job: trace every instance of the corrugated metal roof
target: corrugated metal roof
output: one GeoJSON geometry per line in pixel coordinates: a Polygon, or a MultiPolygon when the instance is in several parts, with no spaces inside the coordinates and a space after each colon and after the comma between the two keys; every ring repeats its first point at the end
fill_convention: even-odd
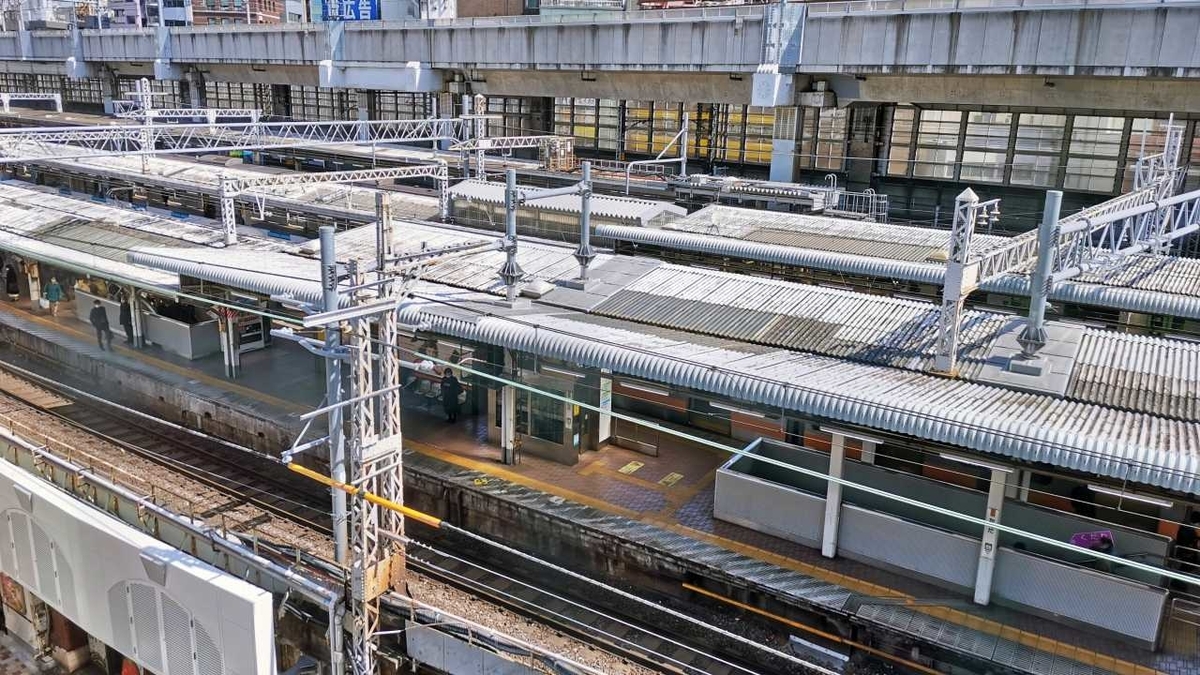
{"type": "MultiPolygon", "coordinates": [[[[34,259],[85,273],[97,274],[167,290],[177,288],[178,276],[130,263],[129,252],[144,248],[184,250],[222,241],[223,235],[216,223],[202,218],[187,222],[159,216],[152,213],[123,209],[60,195],[48,189],[4,182],[0,186],[0,248],[34,259]]],[[[269,242],[246,240],[242,247],[257,250],[273,247],[269,242]]]]}
{"type": "MultiPolygon", "coordinates": [[[[934,304],[665,264],[615,294],[593,310],[598,314],[703,334],[920,371],[930,370],[933,366],[939,308],[934,304]]],[[[960,341],[961,376],[972,377],[984,361],[992,343],[1012,317],[989,312],[966,311],[960,341]]]]}
{"type": "MultiPolygon", "coordinates": [[[[148,157],[146,177],[192,187],[203,188],[208,194],[216,194],[221,176],[240,177],[260,177],[266,174],[292,173],[283,169],[242,164],[230,158],[228,166],[170,157],[148,157]]],[[[351,185],[329,184],[261,188],[260,192],[271,195],[268,200],[292,202],[296,204],[350,209],[355,211],[375,213],[375,190],[351,185]]],[[[82,166],[89,172],[105,175],[141,174],[141,158],[114,156],[101,158],[83,158],[66,161],[47,161],[43,163],[78,169],[82,166]]],[[[391,200],[393,216],[398,218],[433,219],[439,215],[438,200],[434,197],[395,192],[388,193],[391,200]]],[[[63,153],[68,152],[66,146],[57,146],[63,153]]]]}
{"type": "MultiPolygon", "coordinates": [[[[591,201],[592,215],[597,216],[630,220],[638,220],[644,224],[665,212],[682,216],[687,210],[669,203],[630,198],[605,196],[593,194],[591,201]]],[[[504,183],[467,180],[458,183],[450,188],[451,199],[472,200],[490,204],[503,204],[505,187],[504,183]]],[[[578,214],[581,207],[581,198],[576,195],[562,195],[527,203],[522,208],[578,214]]]]}
{"type": "Polygon", "coordinates": [[[148,249],[129,253],[129,261],[141,265],[236,288],[258,292],[267,295],[288,295],[301,302],[318,305],[322,302],[323,293],[320,282],[320,261],[286,253],[234,248],[224,249],[206,248],[202,249],[148,249]]]}
{"type": "Polygon", "coordinates": [[[1200,420],[1200,344],[1145,336],[1089,329],[1084,334],[1066,394],[1071,398],[1192,421],[1200,420]]]}
{"type": "MultiPolygon", "coordinates": [[[[686,333],[641,327],[627,322],[609,323],[599,332],[594,322],[572,312],[522,314],[514,321],[498,315],[494,305],[488,305],[484,317],[419,299],[402,310],[408,323],[428,321],[436,332],[555,358],[593,368],[608,368],[618,373],[720,395],[729,398],[981,451],[1200,495],[1200,428],[1198,424],[908,371],[783,350],[764,351],[694,343],[686,333]]],[[[426,284],[417,293],[457,304],[482,299],[477,295],[426,284]]]]}
{"type": "MultiPolygon", "coordinates": [[[[666,225],[665,229],[778,245],[912,262],[941,262],[945,260],[949,239],[949,231],[876,223],[816,215],[746,209],[721,205],[712,205],[666,225]]],[[[972,239],[971,252],[977,255],[1008,243],[1008,238],[977,233],[972,239]]]]}

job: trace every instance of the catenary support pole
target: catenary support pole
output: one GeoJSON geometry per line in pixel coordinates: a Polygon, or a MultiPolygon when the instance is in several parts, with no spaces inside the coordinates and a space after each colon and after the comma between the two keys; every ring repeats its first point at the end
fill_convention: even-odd
{"type": "Polygon", "coordinates": [[[1058,238],[1058,223],[1061,209],[1062,191],[1052,190],[1046,193],[1043,217],[1038,229],[1038,251],[1035,270],[1030,285],[1030,308],[1026,326],[1021,333],[1018,340],[1022,348],[1022,355],[1026,358],[1032,358],[1046,343],[1045,322],[1045,314],[1051,282],[1051,276],[1058,238]]]}
{"type": "MultiPolygon", "coordinates": [[[[342,399],[342,367],[340,359],[327,356],[325,363],[326,371],[326,404],[332,407],[328,415],[329,461],[331,479],[340,482],[346,482],[345,435],[343,431],[343,414],[341,406],[336,406],[342,399]]],[[[336,253],[333,226],[322,226],[319,230],[322,293],[322,309],[327,312],[338,308],[336,253]]],[[[332,512],[335,561],[343,565],[347,565],[347,509],[345,492],[332,491],[332,512]]],[[[332,355],[340,349],[341,335],[336,325],[325,328],[325,352],[332,355]]]]}

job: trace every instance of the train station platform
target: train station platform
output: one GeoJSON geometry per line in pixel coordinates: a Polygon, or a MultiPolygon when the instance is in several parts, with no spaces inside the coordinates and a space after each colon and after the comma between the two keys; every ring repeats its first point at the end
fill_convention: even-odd
{"type": "MultiPolygon", "coordinates": [[[[826,559],[815,549],[713,519],[714,476],[727,455],[686,441],[663,437],[656,457],[612,445],[582,454],[572,467],[527,455],[517,464],[501,465],[499,449],[487,443],[486,415],[463,416],[457,424],[446,423],[438,401],[408,392],[403,410],[407,471],[539,515],[545,522],[558,521],[621,546],[650,551],[715,577],[738,578],[746,587],[818,612],[834,614],[887,631],[905,634],[936,648],[970,656],[1009,671],[1055,675],[1155,675],[1200,675],[1200,628],[1172,623],[1161,649],[1156,652],[995,605],[982,608],[960,594],[844,558],[826,559]]],[[[59,318],[0,302],[0,326],[10,340],[52,342],[57,348],[37,350],[48,360],[69,352],[91,365],[77,376],[122,373],[156,381],[231,414],[295,430],[297,415],[318,405],[323,389],[320,362],[295,344],[283,343],[243,355],[243,374],[236,381],[225,379],[220,355],[190,362],[153,349],[126,349],[118,334],[112,351],[98,350],[91,327],[61,309],[59,318]]],[[[259,436],[257,446],[266,451],[270,437],[259,436]]]]}

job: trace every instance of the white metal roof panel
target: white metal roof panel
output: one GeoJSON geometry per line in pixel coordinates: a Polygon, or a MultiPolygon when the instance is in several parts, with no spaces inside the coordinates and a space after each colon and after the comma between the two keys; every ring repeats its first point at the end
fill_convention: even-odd
{"type": "MultiPolygon", "coordinates": [[[[622,197],[615,197],[593,194],[591,201],[592,215],[597,216],[639,221],[645,223],[665,212],[683,216],[687,210],[669,203],[622,197]]],[[[503,204],[505,187],[504,183],[467,180],[458,183],[450,188],[450,195],[452,199],[472,200],[490,204],[503,204]]],[[[523,208],[578,214],[581,207],[581,198],[577,195],[562,195],[527,203],[523,208]]],[[[536,188],[524,188],[535,192],[536,188]]]]}
{"type": "Polygon", "coordinates": [[[481,299],[469,293],[426,284],[418,291],[418,300],[404,309],[407,322],[430,321],[436,331],[628,375],[725,396],[729,398],[959,446],[978,451],[1200,494],[1200,425],[1193,421],[1175,420],[1052,397],[811,354],[695,344],[687,334],[609,320],[600,331],[593,319],[573,313],[531,313],[509,318],[497,315],[494,307],[466,319],[447,315],[441,302],[423,302],[424,296],[458,303],[481,299]]]}
{"type": "MultiPolygon", "coordinates": [[[[666,225],[665,229],[800,248],[861,255],[912,262],[944,262],[949,240],[949,231],[869,222],[818,215],[768,211],[719,205],[712,205],[666,225]]],[[[1006,244],[1009,238],[976,233],[971,242],[971,253],[979,254],[1006,244]]]]}

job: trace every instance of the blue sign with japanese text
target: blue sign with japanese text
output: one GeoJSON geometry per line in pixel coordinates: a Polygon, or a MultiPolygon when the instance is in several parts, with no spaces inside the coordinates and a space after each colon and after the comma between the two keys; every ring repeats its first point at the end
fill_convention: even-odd
{"type": "Polygon", "coordinates": [[[323,5],[322,20],[327,21],[354,21],[377,20],[381,19],[379,0],[324,0],[323,5]]]}

